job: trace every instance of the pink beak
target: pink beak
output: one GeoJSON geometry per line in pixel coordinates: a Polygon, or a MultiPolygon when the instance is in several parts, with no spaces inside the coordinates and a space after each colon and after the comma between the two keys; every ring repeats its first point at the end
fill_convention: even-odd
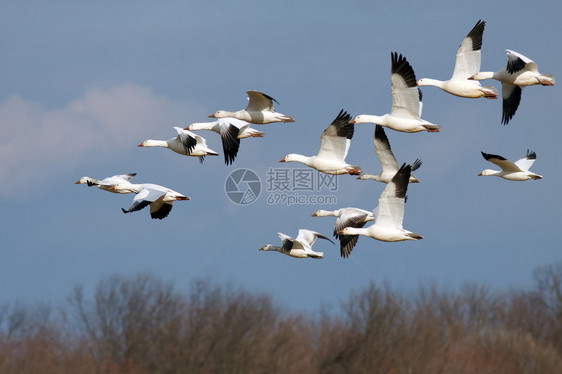
{"type": "Polygon", "coordinates": [[[189,125],[185,127],[184,130],[190,130],[190,125],[189,125]]]}
{"type": "Polygon", "coordinates": [[[286,162],[285,159],[286,158],[284,158],[279,161],[280,162],[286,162]]]}
{"type": "Polygon", "coordinates": [[[351,124],[356,124],[355,120],[353,119],[348,122],[351,124]]]}

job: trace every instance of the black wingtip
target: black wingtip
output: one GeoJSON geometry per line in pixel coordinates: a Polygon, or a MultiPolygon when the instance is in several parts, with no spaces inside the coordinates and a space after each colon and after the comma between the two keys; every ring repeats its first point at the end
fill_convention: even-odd
{"type": "Polygon", "coordinates": [[[411,171],[415,171],[416,170],[420,168],[422,164],[422,160],[421,159],[417,159],[412,163],[411,167],[411,171]]]}
{"type": "Polygon", "coordinates": [[[525,67],[526,64],[521,58],[513,56],[516,58],[508,58],[506,69],[509,74],[513,74],[521,70],[525,67]]]}
{"type": "Polygon", "coordinates": [[[417,80],[414,71],[412,67],[403,55],[396,52],[391,52],[391,74],[399,74],[403,78],[405,82],[408,87],[417,87],[417,80]]]}
{"type": "Polygon", "coordinates": [[[266,98],[279,105],[280,105],[278,101],[272,97],[260,91],[255,91],[253,92],[258,93],[262,95],[266,98]]]}
{"type": "Polygon", "coordinates": [[[472,50],[477,51],[477,50],[481,50],[482,44],[482,38],[486,22],[481,20],[479,20],[473,28],[467,35],[468,38],[469,36],[472,40],[472,50]]]}
{"type": "Polygon", "coordinates": [[[504,125],[508,124],[515,114],[517,110],[521,100],[522,88],[519,86],[515,86],[509,97],[507,98],[504,97],[502,103],[502,119],[501,123],[504,125]]]}
{"type": "Polygon", "coordinates": [[[396,188],[395,197],[406,198],[406,194],[409,181],[411,173],[411,165],[403,163],[398,171],[391,180],[395,184],[396,188]]]}
{"type": "Polygon", "coordinates": [[[388,138],[384,130],[384,129],[381,125],[377,125],[375,126],[375,130],[374,137],[376,142],[375,144],[375,148],[376,150],[378,145],[379,146],[385,147],[389,150],[391,150],[391,146],[388,138]]]}
{"type": "Polygon", "coordinates": [[[349,258],[360,236],[356,235],[341,235],[340,240],[340,256],[343,258],[349,258]]]}
{"type": "Polygon", "coordinates": [[[121,208],[122,212],[126,214],[131,212],[128,212],[130,211],[123,209],[125,208],[121,208]]]}
{"type": "Polygon", "coordinates": [[[494,159],[493,158],[501,160],[507,160],[503,157],[498,155],[485,153],[486,152],[481,151],[483,157],[488,161],[490,161],[490,159],[494,159]]]}
{"type": "Polygon", "coordinates": [[[279,105],[280,105],[278,101],[274,98],[269,95],[268,95],[264,93],[262,93],[265,97],[279,105]]]}
{"type": "Polygon", "coordinates": [[[230,124],[226,131],[222,134],[221,134],[223,150],[225,165],[231,165],[237,156],[240,144],[240,140],[238,137],[240,131],[237,127],[230,124]]]}
{"type": "Polygon", "coordinates": [[[337,132],[337,136],[344,137],[348,139],[352,139],[354,132],[354,124],[349,123],[352,117],[352,116],[343,109],[342,108],[336,118],[332,121],[332,125],[336,126],[337,132]]]}
{"type": "Polygon", "coordinates": [[[162,204],[162,206],[157,211],[151,212],[151,218],[154,219],[158,219],[162,220],[168,216],[172,209],[173,205],[169,204],[162,204]]]}
{"type": "Polygon", "coordinates": [[[527,151],[526,158],[530,160],[535,160],[536,158],[536,153],[534,151],[530,151],[528,148],[527,151]]]}
{"type": "Polygon", "coordinates": [[[384,130],[383,126],[377,124],[376,126],[375,124],[375,137],[378,139],[384,139],[388,140],[388,139],[384,130]]]}
{"type": "Polygon", "coordinates": [[[196,146],[197,144],[197,140],[193,137],[189,135],[187,135],[183,141],[182,144],[184,148],[186,155],[190,155],[193,150],[196,146]]]}

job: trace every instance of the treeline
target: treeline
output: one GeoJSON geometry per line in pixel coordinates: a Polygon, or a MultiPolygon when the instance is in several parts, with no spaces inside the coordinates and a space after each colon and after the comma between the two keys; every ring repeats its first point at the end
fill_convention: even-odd
{"type": "Polygon", "coordinates": [[[420,288],[413,296],[397,299],[374,285],[352,295],[342,303],[340,312],[330,314],[319,311],[310,315],[290,312],[274,304],[270,297],[201,281],[195,283],[187,293],[178,292],[172,285],[148,274],[108,277],[99,283],[91,297],[86,297],[81,287],[75,287],[62,306],[7,304],[0,309],[0,373],[59,373],[245,373],[395,373],[432,374],[439,373],[464,374],[562,373],[562,263],[541,267],[534,272],[535,286],[531,289],[496,293],[483,286],[469,285],[458,292],[443,291],[433,286],[420,288]]]}

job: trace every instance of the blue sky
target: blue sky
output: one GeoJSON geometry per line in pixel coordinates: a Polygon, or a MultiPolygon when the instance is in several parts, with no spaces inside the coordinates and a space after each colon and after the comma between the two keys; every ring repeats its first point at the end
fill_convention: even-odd
{"type": "MultiPolygon", "coordinates": [[[[498,70],[506,64],[505,48],[515,50],[538,62],[540,72],[559,76],[560,51],[550,45],[562,35],[560,2],[548,1],[530,6],[521,1],[473,2],[454,6],[444,1],[352,2],[191,2],[172,1],[163,3],[125,2],[118,4],[63,2],[57,4],[6,2],[0,15],[1,74],[0,97],[0,198],[3,206],[0,258],[0,301],[60,301],[77,282],[90,289],[106,274],[149,271],[185,289],[194,278],[201,277],[271,294],[278,302],[300,311],[335,306],[349,294],[375,280],[405,292],[431,280],[444,287],[458,287],[467,282],[478,282],[499,289],[531,286],[533,269],[561,259],[562,206],[559,201],[561,152],[558,142],[562,135],[557,108],[562,100],[559,87],[525,87],[519,109],[508,126],[501,125],[501,100],[460,99],[433,87],[424,87],[424,119],[442,125],[442,132],[408,134],[386,131],[399,163],[421,158],[424,165],[415,173],[422,183],[410,186],[403,227],[425,236],[421,242],[385,243],[361,237],[351,259],[340,259],[338,246],[320,240],[314,248],[325,253],[324,260],[298,260],[275,253],[257,252],[264,243],[278,244],[277,231],[294,236],[301,227],[331,235],[334,219],[309,217],[315,210],[354,206],[373,210],[384,184],[339,176],[337,192],[320,191],[303,195],[336,195],[336,205],[304,204],[289,206],[267,204],[268,190],[252,205],[236,206],[225,196],[224,183],[229,173],[238,168],[252,168],[265,182],[269,168],[303,168],[298,164],[278,164],[287,153],[316,154],[320,134],[342,108],[353,114],[386,114],[390,107],[390,51],[404,54],[419,77],[446,79],[452,74],[455,52],[462,39],[479,19],[487,21],[483,45],[482,70],[498,70]],[[267,135],[263,138],[245,139],[233,166],[224,166],[222,155],[199,162],[164,149],[143,149],[135,146],[145,139],[168,139],[176,134],[171,127],[207,121],[207,115],[219,109],[236,110],[245,107],[247,90],[260,90],[279,100],[278,111],[295,117],[296,123],[253,126],[267,135]],[[178,203],[164,221],[151,220],[147,211],[124,215],[119,209],[130,205],[133,195],[118,195],[72,183],[86,175],[97,178],[132,172],[139,173],[133,181],[163,184],[192,198],[178,203]],[[538,154],[532,170],[545,177],[540,181],[513,182],[476,175],[491,165],[482,158],[480,150],[516,160],[529,148],[538,154]]],[[[357,125],[347,161],[373,173],[381,170],[372,143],[374,124],[357,125]]],[[[212,149],[221,150],[219,135],[210,132],[201,132],[212,149]]],[[[485,81],[501,90],[499,82],[485,81]]]]}

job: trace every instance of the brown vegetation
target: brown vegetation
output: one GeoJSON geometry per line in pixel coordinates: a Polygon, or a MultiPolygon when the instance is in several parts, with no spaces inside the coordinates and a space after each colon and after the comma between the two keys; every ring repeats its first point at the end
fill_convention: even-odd
{"type": "Polygon", "coordinates": [[[86,298],[81,287],[75,287],[64,306],[57,309],[44,305],[28,306],[15,303],[0,307],[0,373],[108,373],[416,373],[480,373],[560,373],[562,369],[562,262],[537,269],[534,275],[536,285],[533,290],[495,293],[482,286],[470,285],[457,292],[440,291],[435,286],[421,288],[413,297],[399,301],[373,285],[349,297],[337,316],[319,312],[312,317],[290,312],[274,305],[270,297],[212,285],[208,282],[196,281],[187,295],[177,292],[172,285],[147,274],[108,277],[99,283],[92,298],[86,298]]]}

